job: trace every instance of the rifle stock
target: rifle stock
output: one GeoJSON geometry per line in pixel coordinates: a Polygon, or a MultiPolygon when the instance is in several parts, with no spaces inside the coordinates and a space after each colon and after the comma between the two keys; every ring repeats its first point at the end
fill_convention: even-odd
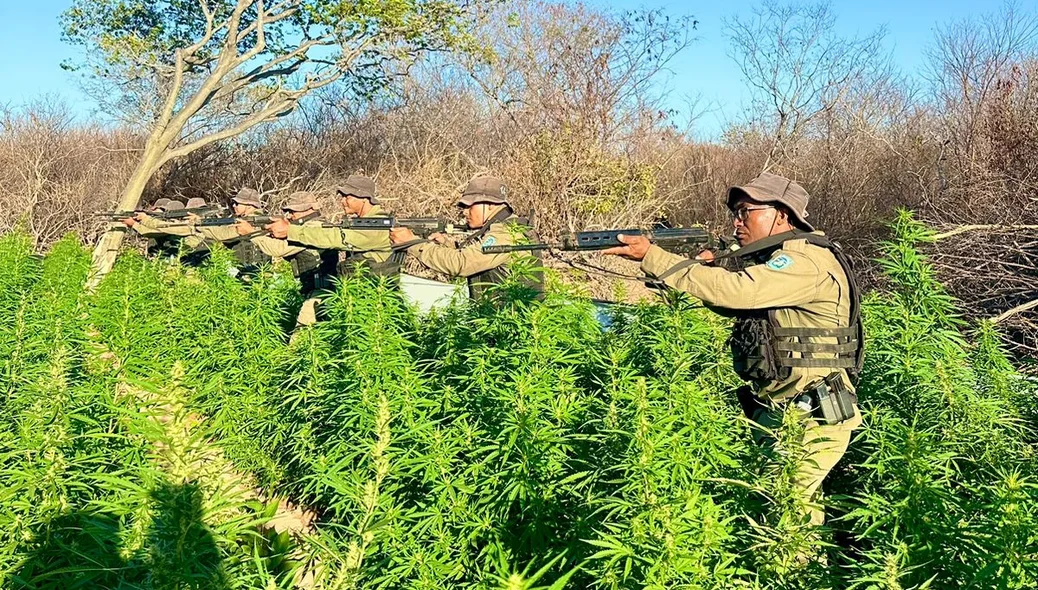
{"type": "Polygon", "coordinates": [[[564,251],[596,251],[624,245],[617,239],[619,235],[639,235],[644,236],[657,245],[669,247],[683,246],[689,248],[708,245],[712,243],[711,235],[704,227],[695,227],[691,228],[668,228],[651,230],[633,229],[622,229],[578,232],[565,234],[559,242],[493,246],[483,247],[482,252],[490,254],[553,249],[564,251]]]}

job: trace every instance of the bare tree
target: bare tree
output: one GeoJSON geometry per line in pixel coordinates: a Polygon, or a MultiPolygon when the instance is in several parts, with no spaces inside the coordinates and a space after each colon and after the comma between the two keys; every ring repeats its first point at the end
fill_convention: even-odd
{"type": "MultiPolygon", "coordinates": [[[[63,16],[66,38],[87,48],[92,79],[107,81],[112,89],[127,95],[139,94],[140,89],[155,89],[148,134],[140,159],[119,200],[120,210],[134,210],[150,178],[169,161],[291,113],[299,101],[309,93],[347,78],[362,87],[376,87],[385,80],[388,66],[427,50],[463,48],[469,39],[466,33],[471,6],[467,0],[412,0],[358,3],[342,0],[78,0],[63,16]]],[[[110,269],[124,234],[114,230],[107,233],[95,249],[96,281],[110,269]]]]}
{"type": "Polygon", "coordinates": [[[828,2],[814,5],[784,4],[769,0],[757,7],[750,18],[734,17],[725,21],[725,31],[731,43],[730,56],[735,60],[753,93],[753,110],[769,130],[771,142],[763,167],[767,171],[779,156],[789,160],[798,142],[819,117],[835,108],[845,97],[852,86],[884,69],[886,62],[882,54],[883,28],[863,38],[843,38],[835,33],[835,17],[828,2]]]}

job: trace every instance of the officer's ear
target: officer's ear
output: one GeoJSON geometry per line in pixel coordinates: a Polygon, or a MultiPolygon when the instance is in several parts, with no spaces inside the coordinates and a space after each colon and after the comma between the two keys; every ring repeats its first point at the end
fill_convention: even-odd
{"type": "Polygon", "coordinates": [[[791,212],[786,206],[782,205],[776,205],[776,221],[786,224],[791,224],[791,212]]]}

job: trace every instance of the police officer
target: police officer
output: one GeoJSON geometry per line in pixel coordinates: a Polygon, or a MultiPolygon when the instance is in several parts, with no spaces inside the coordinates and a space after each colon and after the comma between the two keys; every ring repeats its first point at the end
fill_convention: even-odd
{"type": "MultiPolygon", "coordinates": [[[[375,275],[392,276],[399,273],[402,252],[394,256],[392,252],[388,230],[358,230],[312,225],[292,225],[286,220],[278,220],[267,226],[273,237],[287,240],[293,243],[324,250],[342,251],[338,266],[339,274],[348,274],[356,264],[362,264],[375,275]]],[[[376,185],[372,179],[358,175],[351,175],[345,184],[336,188],[342,208],[348,217],[372,218],[373,217],[387,217],[375,193],[376,185]]]]}
{"type": "MultiPolygon", "coordinates": [[[[172,259],[179,255],[181,239],[195,235],[193,228],[181,222],[162,219],[149,213],[161,213],[185,210],[185,204],[179,201],[167,199],[160,199],[146,212],[142,212],[122,220],[123,224],[141,236],[148,239],[147,253],[153,256],[172,259]]],[[[190,244],[189,247],[194,247],[198,244],[190,244]]]]}
{"type": "Polygon", "coordinates": [[[795,479],[811,524],[821,525],[825,515],[818,503],[821,483],[845,453],[853,430],[861,424],[853,386],[861,367],[862,337],[858,286],[848,259],[839,248],[807,222],[808,194],[797,182],[765,172],[745,185],[730,188],[727,199],[740,249],[733,253],[716,256],[705,251],[694,261],[666,252],[641,236],[621,236],[624,245],[604,252],[642,261],[643,271],[664,281],[668,286],[692,294],[717,311],[736,318],[731,342],[735,369],[749,384],[739,395],[746,416],[765,429],[755,428],[755,438],[766,446],[775,443],[767,434],[781,425],[784,411],[793,411],[804,423],[803,445],[808,454],[795,479]],[[740,270],[722,268],[719,261],[738,257],[746,265],[740,270]]]}
{"type": "MultiPolygon", "coordinates": [[[[285,239],[279,239],[272,236],[260,235],[250,239],[267,256],[274,260],[283,259],[290,263],[294,276],[301,281],[301,292],[305,299],[297,318],[297,325],[311,325],[317,322],[317,306],[320,301],[314,294],[331,287],[331,282],[337,271],[338,253],[333,251],[324,251],[290,243],[285,239]]],[[[287,220],[311,228],[320,228],[323,223],[319,212],[320,204],[316,196],[312,192],[300,191],[291,194],[281,209],[287,220]]],[[[257,233],[256,229],[249,221],[241,220],[237,225],[239,233],[243,235],[251,235],[257,233]]],[[[275,228],[275,224],[271,223],[264,228],[269,231],[275,228]]]]}
{"type": "MultiPolygon", "coordinates": [[[[233,252],[242,270],[248,275],[255,272],[262,264],[271,262],[271,257],[262,251],[251,238],[261,233],[251,226],[245,227],[240,220],[237,224],[229,225],[206,225],[196,226],[198,234],[206,240],[223,243],[233,252]]],[[[246,187],[241,189],[232,199],[233,216],[241,220],[245,218],[264,214],[263,205],[259,192],[254,189],[246,187]]]]}
{"type": "MultiPolygon", "coordinates": [[[[462,208],[468,227],[476,231],[453,247],[443,245],[443,235],[435,234],[427,241],[419,240],[409,228],[394,228],[390,233],[390,239],[394,245],[406,247],[408,252],[430,269],[455,277],[465,277],[468,281],[471,298],[478,299],[484,295],[488,286],[499,284],[507,277],[506,267],[516,254],[483,254],[482,247],[497,245],[508,245],[533,240],[532,229],[516,215],[509,202],[507,188],[500,179],[493,177],[481,177],[470,181],[456,205],[462,208]]],[[[534,275],[526,280],[528,286],[540,293],[542,287],[540,273],[535,270],[534,275]]]]}

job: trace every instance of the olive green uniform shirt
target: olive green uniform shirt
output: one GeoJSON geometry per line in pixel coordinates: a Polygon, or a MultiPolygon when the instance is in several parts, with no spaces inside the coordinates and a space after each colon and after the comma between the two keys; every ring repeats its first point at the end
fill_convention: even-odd
{"type": "Polygon", "coordinates": [[[455,277],[469,277],[507,264],[512,258],[512,253],[484,254],[481,249],[485,245],[513,245],[515,241],[514,232],[508,226],[508,221],[501,223],[494,223],[481,240],[460,249],[445,245],[430,243],[424,243],[409,247],[408,252],[430,269],[455,277]]]}
{"type": "MultiPolygon", "coordinates": [[[[736,272],[705,264],[694,265],[668,276],[664,281],[668,286],[688,293],[702,300],[706,305],[736,311],[774,309],[776,322],[781,327],[825,328],[848,327],[850,320],[851,302],[847,277],[833,254],[827,249],[794,239],[786,242],[770,256],[768,262],[751,266],[736,272]]],[[[787,398],[801,391],[813,381],[828,375],[833,369],[792,367],[790,378],[764,384],[758,392],[760,396],[779,400],[787,398]]],[[[659,276],[685,259],[652,245],[642,263],[642,269],[650,275],[659,276]]],[[[833,338],[813,338],[812,342],[835,343],[833,338]]],[[[841,368],[847,386],[852,385],[841,368]]]]}
{"type": "Polygon", "coordinates": [[[165,236],[181,237],[186,246],[193,249],[202,245],[203,238],[192,225],[180,220],[174,221],[161,219],[145,214],[141,214],[140,219],[133,227],[135,231],[143,237],[154,238],[165,236]]]}
{"type": "MultiPolygon", "coordinates": [[[[252,238],[251,241],[259,247],[262,252],[268,256],[275,259],[285,259],[290,258],[308,249],[313,250],[315,248],[307,248],[301,245],[291,243],[285,239],[278,239],[268,235],[263,235],[252,238]]],[[[307,227],[321,229],[324,222],[319,219],[312,219],[299,226],[291,226],[289,227],[307,227]]]]}
{"type": "Polygon", "coordinates": [[[212,226],[196,226],[196,230],[199,235],[206,239],[222,243],[226,242],[235,241],[241,237],[238,233],[235,224],[230,225],[212,226]]]}
{"type": "MultiPolygon", "coordinates": [[[[361,256],[374,262],[385,262],[391,254],[391,244],[388,230],[358,230],[329,227],[323,227],[321,223],[314,225],[308,224],[302,225],[290,225],[288,232],[288,241],[320,249],[329,250],[355,251],[362,252],[361,256]]],[[[373,206],[364,217],[384,217],[385,214],[380,206],[373,206]]]]}

